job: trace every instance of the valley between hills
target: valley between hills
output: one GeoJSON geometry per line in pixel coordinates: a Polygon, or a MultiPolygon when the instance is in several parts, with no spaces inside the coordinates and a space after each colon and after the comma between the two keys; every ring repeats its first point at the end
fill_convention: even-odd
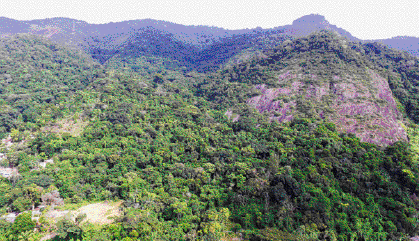
{"type": "Polygon", "coordinates": [[[59,18],[25,21],[0,17],[0,240],[96,240],[262,240],[416,240],[419,235],[419,38],[399,37],[381,40],[362,40],[330,23],[321,15],[308,15],[297,19],[290,25],[267,29],[228,30],[216,27],[189,26],[149,19],[96,25],[73,19],[59,18]]]}

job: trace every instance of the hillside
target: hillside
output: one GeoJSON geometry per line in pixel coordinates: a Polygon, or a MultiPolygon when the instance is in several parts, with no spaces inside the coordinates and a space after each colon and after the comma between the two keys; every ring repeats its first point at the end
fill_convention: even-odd
{"type": "MultiPolygon", "coordinates": [[[[126,39],[132,49],[141,51],[142,62],[124,56],[138,51],[116,53],[110,60],[118,68],[106,68],[84,53],[36,36],[25,34],[1,39],[0,61],[2,118],[0,122],[3,137],[0,162],[1,170],[14,170],[0,177],[0,214],[21,214],[12,222],[0,218],[0,240],[39,239],[53,232],[56,240],[317,240],[400,240],[419,235],[417,218],[419,207],[419,166],[413,150],[417,142],[416,112],[407,110],[415,101],[418,59],[408,54],[375,44],[352,41],[334,32],[324,31],[287,39],[281,35],[264,42],[269,48],[258,48],[256,40],[248,44],[244,35],[232,37],[229,41],[242,39],[253,50],[239,49],[239,56],[226,52],[224,69],[205,73],[165,66],[165,59],[173,60],[168,50],[171,45],[157,47],[164,42],[180,47],[181,42],[155,28],[145,28],[138,31],[138,38],[126,39]],[[80,216],[53,220],[46,215],[55,207],[65,213],[89,202],[91,206],[101,201],[123,201],[117,218],[103,226],[90,224],[98,219],[80,216]],[[144,47],[146,34],[155,36],[153,48],[144,47]],[[31,220],[31,208],[41,211],[39,222],[31,220]],[[150,67],[150,71],[130,68],[127,63],[150,67]]],[[[178,62],[199,57],[199,53],[190,57],[186,48],[184,55],[178,55],[178,62]]]]}
{"type": "MultiPolygon", "coordinates": [[[[150,69],[150,65],[162,65],[166,68],[179,70],[205,72],[216,71],[221,66],[228,65],[229,60],[236,58],[244,51],[255,53],[272,49],[279,46],[282,41],[301,37],[316,31],[325,30],[334,31],[352,41],[360,41],[345,30],[330,23],[322,15],[312,14],[294,20],[292,24],[268,29],[257,28],[253,29],[229,30],[217,27],[201,26],[186,26],[169,22],[150,19],[124,21],[115,23],[99,24],[90,24],[80,20],[65,18],[55,18],[25,21],[20,21],[4,18],[0,18],[0,36],[6,36],[17,33],[27,33],[39,35],[60,44],[65,44],[73,48],[82,50],[104,65],[113,68],[122,66],[119,62],[126,60],[123,65],[124,67],[131,68],[141,73],[150,72],[155,73],[159,70],[150,69]]],[[[362,40],[363,43],[372,42],[382,42],[396,49],[408,51],[412,54],[418,56],[419,42],[417,38],[411,37],[409,38],[397,38],[378,40],[362,40]]]]}
{"type": "MultiPolygon", "coordinates": [[[[214,86],[214,81],[209,81],[199,86],[200,92],[206,90],[213,92],[213,88],[224,89],[225,94],[232,91],[234,96],[237,90],[235,83],[245,84],[247,88],[240,91],[241,98],[238,102],[245,102],[259,110],[259,112],[268,114],[270,119],[282,122],[291,120],[295,117],[323,119],[336,124],[337,128],[342,132],[356,134],[361,140],[379,145],[387,145],[399,141],[407,141],[406,130],[402,128],[402,123],[407,124],[407,120],[403,119],[403,114],[399,109],[401,105],[393,94],[386,78],[378,74],[384,71],[380,66],[375,66],[371,61],[371,54],[363,52],[365,47],[356,42],[351,42],[339,35],[323,32],[294,40],[287,40],[268,57],[247,62],[221,72],[213,78],[228,80],[231,84],[227,86],[214,86]]],[[[229,103],[223,99],[219,99],[217,104],[229,103]]],[[[413,60],[412,65],[418,65],[418,60],[413,60]]],[[[231,100],[235,97],[221,94],[231,100]]]]}
{"type": "Polygon", "coordinates": [[[70,106],[63,106],[57,107],[60,99],[69,98],[75,91],[84,89],[92,79],[103,74],[104,70],[88,56],[81,52],[75,52],[71,49],[59,46],[50,41],[25,34],[21,34],[10,38],[0,39],[0,96],[2,108],[0,116],[1,121],[0,136],[4,138],[4,133],[10,132],[11,128],[15,128],[18,121],[22,121],[35,124],[39,121],[43,122],[41,116],[47,112],[53,112],[52,115],[61,116],[69,110],[70,106]]]}

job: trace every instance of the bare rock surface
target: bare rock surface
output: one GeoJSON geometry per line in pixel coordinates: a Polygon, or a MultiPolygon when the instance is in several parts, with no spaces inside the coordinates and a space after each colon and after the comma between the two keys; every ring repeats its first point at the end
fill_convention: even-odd
{"type": "Polygon", "coordinates": [[[270,119],[282,122],[290,121],[296,116],[316,116],[336,124],[339,131],[354,134],[363,141],[383,146],[389,145],[397,141],[407,141],[407,132],[401,125],[402,117],[387,81],[371,69],[365,69],[368,79],[362,79],[346,74],[340,76],[336,75],[329,79],[319,80],[317,76],[312,74],[302,74],[299,70],[295,71],[289,70],[278,76],[278,82],[282,88],[267,88],[265,84],[254,86],[261,94],[248,99],[247,103],[262,112],[267,112],[271,114],[270,119]]]}

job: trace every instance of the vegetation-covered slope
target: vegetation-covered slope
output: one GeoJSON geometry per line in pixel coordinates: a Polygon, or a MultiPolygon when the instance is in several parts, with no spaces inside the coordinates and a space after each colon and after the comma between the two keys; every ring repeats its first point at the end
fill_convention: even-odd
{"type": "MultiPolygon", "coordinates": [[[[216,27],[202,26],[186,26],[169,22],[149,19],[114,22],[103,24],[90,24],[80,20],[65,18],[53,18],[25,21],[21,21],[0,17],[0,36],[16,33],[30,33],[42,36],[58,43],[67,44],[75,48],[82,49],[102,64],[110,61],[114,67],[115,63],[128,58],[134,58],[133,68],[141,72],[145,70],[138,66],[137,59],[144,62],[144,58],[151,58],[145,62],[153,63],[156,58],[163,58],[167,66],[173,67],[179,65],[190,71],[195,70],[201,72],[215,71],[221,66],[227,64],[230,58],[234,58],[243,51],[253,52],[255,50],[267,50],[279,45],[285,39],[291,39],[309,34],[315,31],[325,30],[334,31],[347,38],[354,41],[359,39],[354,37],[348,32],[328,22],[325,17],[317,14],[310,14],[294,20],[292,24],[268,29],[263,29],[259,27],[252,29],[230,30],[216,27]]],[[[365,40],[361,42],[383,42],[401,50],[408,50],[414,55],[418,53],[418,38],[408,37],[410,38],[398,38],[379,40],[365,40]]],[[[130,60],[124,65],[131,65],[130,60]]]]}
{"type": "Polygon", "coordinates": [[[29,126],[37,123],[42,120],[41,116],[47,112],[54,112],[54,115],[61,116],[66,112],[69,106],[58,106],[59,100],[70,97],[76,91],[85,88],[94,77],[103,76],[104,70],[88,56],[80,52],[75,52],[69,49],[57,45],[51,42],[29,35],[20,35],[15,37],[0,39],[0,86],[1,112],[0,117],[1,121],[0,134],[3,138],[5,132],[10,132],[11,128],[16,128],[19,121],[24,123],[29,126]]]}
{"type": "MultiPolygon", "coordinates": [[[[386,77],[379,76],[386,70],[370,61],[377,56],[371,57],[360,43],[351,42],[340,36],[323,31],[293,41],[287,40],[278,48],[270,53],[265,51],[265,57],[243,63],[212,75],[212,79],[198,85],[198,93],[224,107],[233,106],[232,100],[237,99],[236,103],[247,103],[269,116],[271,120],[288,121],[295,117],[306,117],[322,119],[335,123],[340,131],[356,134],[361,140],[380,145],[388,145],[399,140],[407,141],[406,130],[402,128],[403,116],[402,106],[394,97],[386,77]]],[[[412,60],[412,65],[417,64],[418,60],[412,60]]]]}
{"type": "MultiPolygon", "coordinates": [[[[336,125],[314,115],[300,115],[287,122],[269,121],[268,117],[247,103],[250,98],[262,94],[254,86],[263,84],[270,88],[282,88],[277,76],[289,68],[296,71],[313,71],[321,79],[332,81],[334,75],[352,74],[373,81],[365,68],[374,69],[365,58],[351,60],[352,52],[346,53],[342,59],[333,49],[343,49],[343,45],[334,45],[333,35],[322,33],[314,36],[314,40],[302,39],[273,53],[263,60],[252,61],[206,76],[201,74],[164,71],[152,77],[141,76],[131,71],[105,71],[75,55],[63,54],[53,58],[51,49],[44,52],[21,47],[27,51],[25,56],[38,52],[39,59],[52,61],[45,69],[37,60],[28,62],[34,69],[29,74],[36,76],[47,72],[48,66],[57,66],[49,71],[53,74],[45,82],[67,88],[62,97],[41,89],[51,100],[22,99],[21,103],[29,107],[39,106],[32,119],[25,117],[25,107],[20,117],[17,102],[8,97],[16,94],[16,89],[30,95],[43,83],[39,81],[23,81],[18,73],[6,71],[8,82],[3,97],[4,106],[16,109],[17,119],[8,128],[3,120],[4,132],[11,132],[12,144],[1,146],[7,158],[1,160],[3,166],[14,165],[21,175],[0,179],[0,212],[22,212],[40,204],[60,203],[62,198],[65,204],[115,199],[124,200],[123,215],[111,224],[98,227],[81,223],[80,219],[65,219],[54,224],[43,218],[39,222],[40,234],[32,231],[35,224],[27,214],[19,215],[15,222],[0,221],[0,238],[10,240],[32,236],[36,239],[50,232],[56,232],[56,240],[172,240],[226,240],[241,236],[247,240],[393,240],[418,234],[418,165],[412,159],[408,142],[396,142],[385,147],[361,141],[354,135],[339,132],[336,125]],[[62,127],[52,132],[50,126],[80,122],[83,131],[71,132],[62,127]],[[68,73],[65,59],[74,65],[74,71],[82,77],[73,78],[68,73]],[[303,55],[308,60],[315,60],[314,54],[324,58],[316,62],[301,62],[303,55]],[[38,165],[51,158],[55,161],[43,168],[38,165]],[[311,53],[308,48],[314,44],[323,44],[311,53]],[[328,66],[321,60],[330,61],[328,66]]],[[[11,50],[7,55],[9,65],[20,63],[18,50],[11,50]]],[[[49,46],[44,41],[36,40],[40,46],[49,46]]],[[[36,41],[24,38],[13,41],[36,41]]],[[[52,44],[50,48],[62,49],[52,44]]]]}

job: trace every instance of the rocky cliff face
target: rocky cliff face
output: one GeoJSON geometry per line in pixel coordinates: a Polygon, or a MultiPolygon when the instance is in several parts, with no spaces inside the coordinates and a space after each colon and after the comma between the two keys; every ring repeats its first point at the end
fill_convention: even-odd
{"type": "Polygon", "coordinates": [[[278,75],[278,84],[283,87],[277,88],[267,88],[265,84],[255,86],[261,93],[249,99],[248,104],[256,108],[261,112],[270,112],[270,119],[285,122],[292,120],[296,116],[322,118],[334,123],[340,131],[355,134],[362,141],[384,146],[391,144],[397,141],[407,141],[407,134],[401,124],[402,116],[398,110],[396,102],[389,87],[387,80],[378,75],[375,71],[365,68],[367,79],[361,80],[355,76],[347,74],[340,76],[335,74],[332,78],[320,80],[315,74],[303,74],[303,69],[294,70],[288,70],[278,75]]]}

